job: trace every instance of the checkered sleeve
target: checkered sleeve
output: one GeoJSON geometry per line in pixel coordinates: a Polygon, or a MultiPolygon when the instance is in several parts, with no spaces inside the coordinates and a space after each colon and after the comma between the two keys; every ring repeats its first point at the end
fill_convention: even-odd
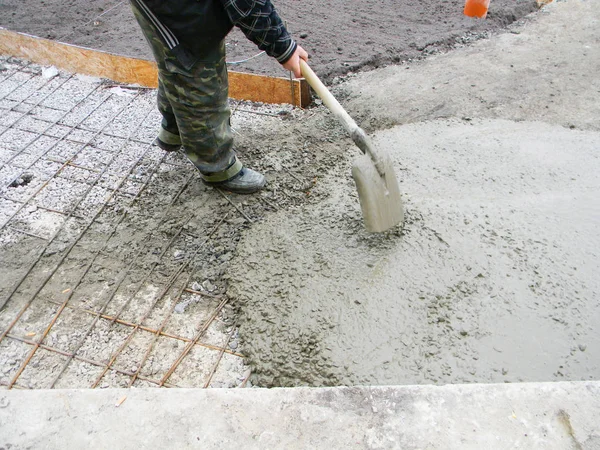
{"type": "Polygon", "coordinates": [[[287,62],[294,52],[297,46],[296,42],[292,39],[270,0],[220,0],[223,4],[228,15],[232,23],[236,26],[252,41],[262,50],[266,51],[267,54],[277,59],[280,64],[287,62]]]}

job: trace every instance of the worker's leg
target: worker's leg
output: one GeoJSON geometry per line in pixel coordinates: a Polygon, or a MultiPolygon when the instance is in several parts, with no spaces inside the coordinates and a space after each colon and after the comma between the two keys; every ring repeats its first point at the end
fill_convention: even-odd
{"type": "Polygon", "coordinates": [[[223,42],[207,56],[189,67],[184,67],[161,39],[155,27],[132,1],[133,11],[153,51],[159,70],[158,106],[163,118],[158,139],[160,147],[167,149],[177,149],[180,141],[188,157],[202,173],[204,181],[240,193],[252,192],[263,187],[265,183],[264,177],[256,172],[244,168],[237,159],[233,150],[233,138],[230,123],[230,110],[228,104],[228,83],[225,59],[225,46],[223,42]]]}
{"type": "Polygon", "coordinates": [[[164,150],[169,151],[178,151],[182,144],[175,116],[173,110],[165,92],[163,84],[159,77],[159,84],[157,92],[157,100],[158,108],[163,117],[159,133],[157,140],[157,144],[164,150]]]}
{"type": "Polygon", "coordinates": [[[167,97],[164,86],[161,80],[160,72],[166,69],[166,62],[167,58],[175,58],[170,53],[168,48],[158,33],[156,27],[150,23],[146,15],[140,9],[136,1],[132,0],[130,3],[135,17],[153,53],[159,69],[159,73],[157,97],[157,103],[158,109],[163,117],[157,141],[158,145],[165,150],[171,151],[178,150],[181,146],[181,141],[175,117],[170,103],[167,97]]]}
{"type": "MultiPolygon", "coordinates": [[[[242,166],[236,163],[236,158],[233,149],[233,138],[230,123],[230,109],[228,103],[228,84],[224,41],[212,55],[197,63],[190,69],[183,68],[178,62],[168,58],[164,68],[159,68],[159,78],[162,88],[162,92],[172,110],[186,155],[199,169],[202,173],[208,177],[216,173],[222,173],[233,167],[240,166],[233,173],[223,174],[219,181],[230,178],[238,173],[242,166]]],[[[169,115],[163,112],[163,124],[168,124],[169,115]]],[[[165,131],[172,132],[171,128],[165,131]]]]}

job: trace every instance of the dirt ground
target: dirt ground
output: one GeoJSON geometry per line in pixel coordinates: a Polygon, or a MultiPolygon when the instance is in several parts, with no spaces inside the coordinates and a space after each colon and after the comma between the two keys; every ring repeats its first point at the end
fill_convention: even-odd
{"type": "MultiPolygon", "coordinates": [[[[311,63],[318,74],[326,78],[365,68],[375,68],[446,50],[502,29],[537,8],[534,0],[492,0],[487,20],[478,20],[465,17],[462,13],[464,2],[460,0],[418,0],[402,1],[388,0],[373,2],[336,0],[325,2],[317,0],[275,0],[275,4],[292,34],[311,54],[311,63]]],[[[40,2],[24,2],[16,0],[3,0],[0,4],[0,26],[13,30],[84,46],[136,57],[151,58],[151,54],[133,18],[127,1],[103,0],[91,2],[83,0],[48,0],[40,2]]],[[[240,61],[257,54],[257,48],[236,30],[227,38],[229,61],[240,61]]],[[[287,76],[275,62],[264,55],[245,64],[232,66],[236,70],[283,76],[287,76]]]]}

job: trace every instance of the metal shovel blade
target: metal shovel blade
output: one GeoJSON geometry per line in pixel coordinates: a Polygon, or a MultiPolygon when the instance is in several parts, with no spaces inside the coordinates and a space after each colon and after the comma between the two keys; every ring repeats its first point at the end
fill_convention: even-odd
{"type": "Polygon", "coordinates": [[[375,148],[366,134],[348,114],[311,69],[305,61],[300,60],[301,71],[308,82],[322,99],[324,103],[340,121],[359,149],[363,152],[363,156],[354,162],[352,172],[357,188],[366,229],[371,232],[380,232],[385,231],[397,225],[403,221],[404,213],[397,179],[389,155],[375,148]]]}
{"type": "Polygon", "coordinates": [[[362,155],[353,162],[352,173],[357,189],[366,229],[371,232],[384,232],[404,221],[404,210],[398,183],[390,158],[386,155],[379,162],[383,168],[384,176],[381,175],[368,155],[362,155]]]}

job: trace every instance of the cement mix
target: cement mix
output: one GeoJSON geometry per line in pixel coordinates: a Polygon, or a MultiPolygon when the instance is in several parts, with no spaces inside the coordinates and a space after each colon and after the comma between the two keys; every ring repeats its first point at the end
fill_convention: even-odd
{"type": "Polygon", "coordinates": [[[350,155],[356,151],[348,141],[340,141],[348,159],[321,180],[331,197],[315,206],[278,212],[244,233],[230,271],[230,292],[241,301],[241,335],[258,384],[267,386],[484,382],[598,379],[600,375],[600,335],[596,326],[600,317],[598,269],[600,212],[598,170],[600,86],[596,75],[600,70],[598,11],[593,2],[573,0],[550,5],[539,17],[503,36],[415,65],[364,73],[338,89],[349,105],[372,129],[407,121],[416,122],[373,133],[376,143],[393,156],[400,177],[407,218],[404,229],[377,236],[364,233],[353,184],[348,176],[350,155]],[[524,122],[527,116],[539,122],[524,122]]]}

